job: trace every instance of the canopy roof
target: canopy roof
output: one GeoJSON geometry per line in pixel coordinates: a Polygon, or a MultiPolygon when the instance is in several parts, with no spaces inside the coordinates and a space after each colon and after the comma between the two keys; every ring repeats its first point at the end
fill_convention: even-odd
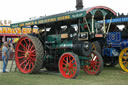
{"type": "Polygon", "coordinates": [[[91,13],[92,15],[96,15],[95,14],[98,9],[99,12],[100,10],[102,14],[103,12],[103,15],[107,14],[109,12],[113,14],[114,15],[116,15],[116,12],[109,8],[104,6],[95,6],[97,7],[93,7],[79,10],[72,11],[59,14],[49,16],[41,17],[36,19],[32,19],[32,20],[22,22],[11,24],[11,28],[24,27],[28,26],[32,26],[42,24],[50,23],[54,22],[67,20],[79,18],[85,17],[87,14],[91,13]]]}
{"type": "MultiPolygon", "coordinates": [[[[105,20],[106,25],[107,24],[111,23],[112,24],[118,25],[122,25],[128,22],[128,17],[119,17],[112,19],[113,20],[109,19],[105,20]]],[[[105,22],[102,20],[97,22],[103,24],[105,22]]]]}

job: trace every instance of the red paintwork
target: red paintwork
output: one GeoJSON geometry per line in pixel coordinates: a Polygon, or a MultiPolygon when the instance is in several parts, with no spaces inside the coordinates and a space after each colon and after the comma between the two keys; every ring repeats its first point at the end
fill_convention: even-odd
{"type": "Polygon", "coordinates": [[[35,48],[30,38],[28,37],[23,37],[18,41],[15,51],[15,58],[16,64],[18,68],[22,73],[27,73],[25,74],[30,73],[31,73],[33,68],[35,64],[36,59],[36,55],[35,48]]]}
{"type": "Polygon", "coordinates": [[[96,6],[94,7],[93,7],[87,10],[86,13],[88,14],[90,12],[95,9],[99,9],[100,8],[108,10],[114,14],[115,15],[117,15],[115,11],[114,11],[110,8],[103,6],[96,6]]]}
{"type": "Polygon", "coordinates": [[[60,72],[62,75],[63,76],[66,78],[73,78],[75,76],[77,69],[77,64],[75,59],[74,56],[73,57],[70,53],[66,53],[62,55],[59,62],[59,68],[60,72]],[[65,66],[68,65],[68,67],[65,66]]]}
{"type": "Polygon", "coordinates": [[[90,65],[85,65],[84,67],[84,71],[89,74],[94,75],[98,74],[96,73],[100,70],[100,66],[101,62],[100,64],[98,57],[97,58],[96,54],[92,53],[94,56],[90,58],[92,59],[88,62],[90,62],[90,65]],[[96,57],[95,59],[93,58],[96,57]]]}

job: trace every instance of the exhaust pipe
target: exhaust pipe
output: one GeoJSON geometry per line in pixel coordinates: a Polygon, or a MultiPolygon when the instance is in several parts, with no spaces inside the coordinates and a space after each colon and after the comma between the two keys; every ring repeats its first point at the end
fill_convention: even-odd
{"type": "Polygon", "coordinates": [[[83,8],[83,1],[81,0],[76,0],[76,10],[84,9],[83,8]]]}

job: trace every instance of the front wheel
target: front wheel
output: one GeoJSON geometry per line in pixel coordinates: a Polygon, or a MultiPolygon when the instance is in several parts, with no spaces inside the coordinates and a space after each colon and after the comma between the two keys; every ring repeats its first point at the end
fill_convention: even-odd
{"type": "Polygon", "coordinates": [[[64,53],[60,58],[59,63],[59,70],[63,77],[71,79],[72,78],[76,78],[78,75],[80,71],[80,63],[77,55],[71,52],[66,52],[68,53],[64,53]]]}
{"type": "Polygon", "coordinates": [[[124,48],[121,52],[119,56],[119,63],[121,68],[126,72],[128,72],[128,48],[124,48]]]}
{"type": "Polygon", "coordinates": [[[91,63],[89,65],[85,65],[84,68],[84,72],[91,75],[97,75],[102,71],[103,67],[103,60],[101,56],[98,52],[94,51],[90,54],[90,56],[88,57],[92,58],[88,61],[85,62],[91,63]]]}

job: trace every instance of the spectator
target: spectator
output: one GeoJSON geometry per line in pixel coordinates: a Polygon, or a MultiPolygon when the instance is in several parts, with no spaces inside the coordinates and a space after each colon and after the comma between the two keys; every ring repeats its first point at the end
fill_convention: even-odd
{"type": "Polygon", "coordinates": [[[14,52],[13,44],[12,44],[11,40],[8,40],[8,44],[9,54],[9,56],[11,52],[14,52]]]}
{"type": "Polygon", "coordinates": [[[7,72],[6,71],[6,69],[8,62],[9,55],[8,50],[8,43],[6,42],[4,42],[2,49],[2,54],[3,66],[3,73],[7,72]]]}

